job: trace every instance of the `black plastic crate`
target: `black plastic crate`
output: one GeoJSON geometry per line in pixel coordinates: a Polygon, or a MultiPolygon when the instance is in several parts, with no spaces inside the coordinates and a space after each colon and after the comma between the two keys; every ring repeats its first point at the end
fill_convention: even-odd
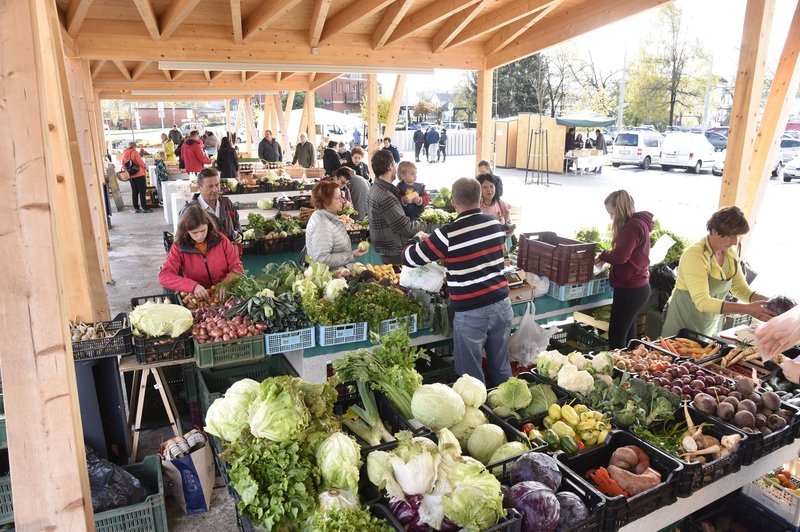
{"type": "Polygon", "coordinates": [[[369,239],[369,229],[360,229],[358,230],[348,230],[348,234],[350,238],[352,244],[357,244],[361,242],[369,239]]]}
{"type": "MultiPolygon", "coordinates": [[[[712,483],[729,474],[739,471],[742,464],[742,459],[748,449],[747,434],[730,426],[724,424],[689,406],[689,414],[695,426],[704,424],[703,433],[721,440],[722,436],[738,434],[742,436],[742,440],[733,453],[710,462],[689,462],[662,449],[661,450],[679,461],[683,466],[678,479],[678,489],[677,496],[682,497],[688,497],[694,492],[707,485],[712,483]]],[[[674,414],[674,420],[665,423],[668,428],[680,422],[685,423],[685,417],[683,408],[678,408],[674,414]]],[[[636,435],[659,449],[661,448],[656,442],[650,442],[645,436],[636,435]]]]}
{"type": "Polygon", "coordinates": [[[133,350],[139,364],[148,364],[190,358],[194,355],[191,332],[187,332],[176,338],[166,337],[132,336],[133,342],[133,350]]]}
{"type": "MultiPolygon", "coordinates": [[[[505,517],[496,525],[481,532],[518,532],[522,531],[522,517],[516,510],[507,508],[505,517]]],[[[374,505],[370,505],[370,509],[374,515],[380,517],[384,510],[394,520],[389,522],[400,532],[405,532],[406,529],[389,510],[389,504],[388,499],[384,498],[380,500],[380,504],[374,505]],[[384,508],[379,515],[372,507],[377,506],[384,508]]]]}
{"type": "Polygon", "coordinates": [[[716,518],[725,516],[742,525],[749,531],[789,532],[795,530],[790,524],[781,519],[739,492],[739,490],[697,511],[684,519],[681,528],[681,532],[704,532],[709,529],[704,527],[700,524],[705,521],[713,523],[716,518]]]}
{"type": "Polygon", "coordinates": [[[440,383],[447,384],[451,384],[456,381],[459,377],[455,369],[454,358],[452,355],[446,356],[437,355],[433,353],[429,353],[431,361],[419,360],[415,362],[415,369],[422,376],[423,384],[440,383]]]}
{"type": "Polygon", "coordinates": [[[101,358],[112,356],[124,356],[132,354],[132,348],[131,331],[127,315],[123,313],[119,313],[112,321],[97,322],[90,325],[96,327],[101,326],[107,331],[113,331],[113,335],[103,338],[78,341],[73,341],[72,346],[73,356],[74,360],[83,360],[101,358]]]}
{"type": "MultiPolygon", "coordinates": [[[[577,494],[589,510],[589,516],[582,522],[568,529],[572,532],[594,532],[602,528],[604,520],[606,501],[605,497],[587,481],[562,462],[557,462],[562,474],[562,480],[558,492],[568,491],[577,494]]],[[[511,486],[510,472],[516,460],[504,464],[502,470],[494,473],[503,485],[511,486]]]]}
{"type": "Polygon", "coordinates": [[[368,508],[372,515],[377,518],[385,521],[397,531],[400,532],[405,532],[405,529],[391,512],[388,507],[382,504],[370,504],[368,508]]]}
{"type": "Polygon", "coordinates": [[[147,302],[160,303],[169,303],[178,305],[182,305],[179,295],[175,293],[166,293],[144,296],[138,296],[131,299],[131,308],[132,310],[141,305],[147,302]]]}
{"type": "Polygon", "coordinates": [[[550,347],[565,355],[574,351],[578,351],[583,353],[604,351],[609,349],[608,341],[586,330],[579,323],[571,323],[564,325],[557,326],[561,330],[553,335],[550,340],[550,347]]]}
{"type": "Polygon", "coordinates": [[[603,495],[606,501],[603,529],[615,530],[677,500],[677,488],[682,466],[678,461],[650,444],[627,432],[619,431],[613,433],[607,445],[596,447],[574,456],[567,456],[560,452],[556,457],[582,477],[591,469],[599,467],[607,467],[611,456],[616,449],[628,445],[637,445],[650,457],[650,467],[661,474],[662,481],[659,485],[632,497],[626,498],[621,495],[611,497],[603,495]]]}
{"type": "MultiPolygon", "coordinates": [[[[428,427],[414,428],[380,391],[373,391],[378,413],[388,432],[393,435],[401,431],[409,431],[417,435],[422,435],[431,431],[428,427]]],[[[359,405],[363,407],[359,393],[357,392],[340,395],[334,406],[334,413],[339,417],[343,416],[352,405],[359,405]]],[[[365,442],[349,430],[343,423],[342,429],[353,436],[361,447],[362,456],[366,461],[366,457],[371,451],[391,449],[397,444],[392,441],[375,446],[367,446],[365,442]]]]}
{"type": "Polygon", "coordinates": [[[270,239],[262,238],[259,242],[258,254],[265,255],[282,253],[286,253],[292,251],[292,243],[293,239],[290,237],[282,237],[280,238],[274,238],[270,239]]]}
{"type": "Polygon", "coordinates": [[[171,247],[174,241],[174,235],[168,231],[164,231],[163,234],[163,241],[166,254],[167,253],[169,253],[171,247]]]}

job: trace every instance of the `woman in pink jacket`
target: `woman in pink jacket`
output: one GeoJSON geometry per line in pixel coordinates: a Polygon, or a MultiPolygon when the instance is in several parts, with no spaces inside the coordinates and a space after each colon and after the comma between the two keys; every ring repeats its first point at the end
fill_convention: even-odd
{"type": "Polygon", "coordinates": [[[159,282],[165,288],[182,292],[192,292],[200,301],[208,298],[207,289],[225,280],[237,272],[242,273],[242,265],[237,251],[226,237],[217,231],[214,223],[209,214],[198,204],[188,206],[180,218],[174,242],[159,274],[159,282]]]}

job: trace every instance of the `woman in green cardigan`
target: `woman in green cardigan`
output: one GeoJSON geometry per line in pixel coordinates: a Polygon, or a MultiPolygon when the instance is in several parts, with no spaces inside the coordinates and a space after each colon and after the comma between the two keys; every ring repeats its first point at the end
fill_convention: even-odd
{"type": "Polygon", "coordinates": [[[723,314],[747,314],[761,321],[767,321],[775,314],[763,306],[768,297],[754,291],[749,287],[741,267],[741,261],[736,250],[742,236],[749,231],[749,225],[742,212],[737,206],[723,208],[714,213],[707,223],[708,236],[686,249],[680,259],[676,284],[671,296],[662,335],[666,336],[675,335],[680,329],[685,328],[710,336],[719,332],[723,314]],[[740,302],[724,301],[730,291],[740,302]]]}

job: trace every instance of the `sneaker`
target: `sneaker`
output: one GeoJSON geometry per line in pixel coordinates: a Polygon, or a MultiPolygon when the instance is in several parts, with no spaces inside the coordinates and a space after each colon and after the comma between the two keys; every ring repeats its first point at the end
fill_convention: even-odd
{"type": "Polygon", "coordinates": [[[147,213],[151,213],[154,211],[151,209],[147,208],[145,209],[144,209],[140,212],[147,213]]]}
{"type": "Polygon", "coordinates": [[[136,208],[134,212],[137,213],[143,213],[144,211],[140,208],[136,208]]]}

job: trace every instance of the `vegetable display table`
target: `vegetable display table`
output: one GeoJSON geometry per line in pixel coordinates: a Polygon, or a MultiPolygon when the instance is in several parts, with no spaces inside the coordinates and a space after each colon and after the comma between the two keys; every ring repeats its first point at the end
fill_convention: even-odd
{"type": "Polygon", "coordinates": [[[133,438],[129,463],[135,463],[137,455],[145,395],[149,378],[152,375],[156,389],[158,390],[171,427],[175,436],[180,437],[183,433],[180,422],[180,417],[163,371],[163,367],[186,364],[193,364],[195,359],[193,357],[143,365],[138,363],[135,356],[128,356],[120,358],[119,371],[123,373],[130,371],[134,371],[131,392],[128,423],[133,433],[133,438]]]}
{"type": "Polygon", "coordinates": [[[621,528],[620,531],[660,530],[674,523],[679,519],[688,515],[712,503],[725,494],[733,491],[763,476],[772,470],[793,459],[798,457],[800,442],[796,440],[790,445],[785,446],[757,460],[751,465],[742,467],[738,472],[730,474],[718,483],[714,483],[700,489],[687,498],[679,498],[675,503],[661,508],[621,528]]]}
{"type": "MultiPolygon", "coordinates": [[[[370,348],[374,346],[370,341],[326,347],[316,347],[311,349],[290,351],[284,354],[302,379],[312,382],[324,382],[328,376],[328,365],[335,360],[344,357],[345,353],[362,348],[370,348]]],[[[609,293],[605,293],[569,301],[560,301],[547,295],[535,299],[536,311],[536,321],[542,324],[570,317],[575,310],[585,310],[611,304],[611,297],[609,293]]],[[[431,334],[427,328],[411,335],[412,345],[419,346],[447,340],[449,337],[431,334]]],[[[513,304],[515,318],[513,323],[517,325],[526,311],[527,303],[513,304]]]]}

